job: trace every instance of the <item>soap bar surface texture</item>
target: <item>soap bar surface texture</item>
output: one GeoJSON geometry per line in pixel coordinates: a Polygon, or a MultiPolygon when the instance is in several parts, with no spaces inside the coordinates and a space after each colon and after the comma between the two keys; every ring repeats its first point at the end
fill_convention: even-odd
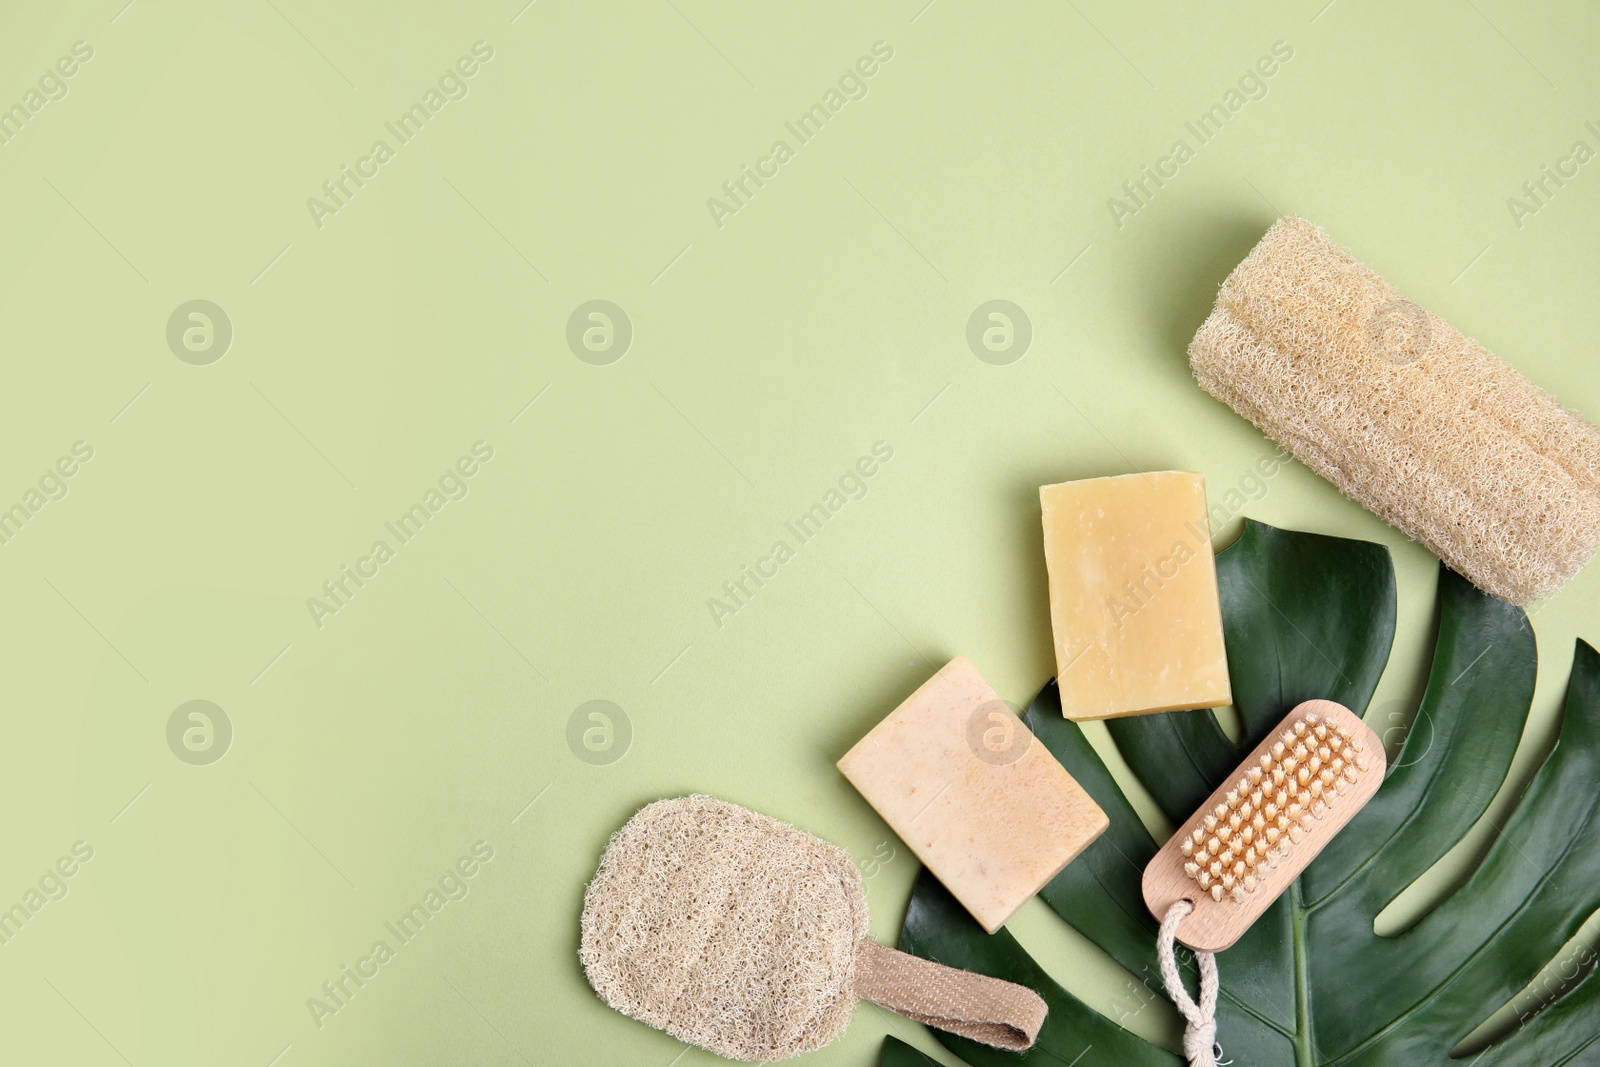
{"type": "Polygon", "coordinates": [[[1079,720],[1228,705],[1231,699],[1203,476],[1193,472],[1170,471],[1080,480],[1041,487],[1040,496],[1058,681],[1064,715],[1079,720]]]}
{"type": "Polygon", "coordinates": [[[1106,815],[965,658],[957,657],[933,676],[849,751],[838,763],[839,769],[917,856],[990,934],[994,931],[1110,825],[1106,815]]]}

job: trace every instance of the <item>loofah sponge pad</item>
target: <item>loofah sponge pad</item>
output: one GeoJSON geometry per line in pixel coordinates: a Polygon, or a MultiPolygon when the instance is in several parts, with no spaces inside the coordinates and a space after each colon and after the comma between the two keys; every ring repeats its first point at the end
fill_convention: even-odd
{"type": "Polygon", "coordinates": [[[579,955],[591,985],[608,1004],[625,1014],[727,1058],[762,1063],[821,1048],[848,1027],[858,996],[924,1024],[1013,1052],[1032,1048],[1049,1009],[1037,992],[1006,981],[951,968],[868,940],[867,906],[860,876],[845,851],[781,822],[705,795],[648,804],[613,836],[584,898],[579,955]]]}
{"type": "Polygon", "coordinates": [[[591,985],[611,1007],[683,1040],[736,1060],[765,1062],[820,1048],[844,1030],[854,1014],[856,946],[867,934],[868,912],[859,874],[844,850],[768,817],[705,795],[658,801],[643,808],[614,835],[584,899],[580,956],[591,985]]]}
{"type": "Polygon", "coordinates": [[[1581,569],[1600,545],[1600,431],[1444,320],[1413,304],[1309,221],[1290,215],[1276,222],[1222,286],[1212,313],[1189,344],[1189,358],[1198,382],[1350,497],[1427,548],[1487,593],[1521,606],[1554,592],[1581,569]]]}

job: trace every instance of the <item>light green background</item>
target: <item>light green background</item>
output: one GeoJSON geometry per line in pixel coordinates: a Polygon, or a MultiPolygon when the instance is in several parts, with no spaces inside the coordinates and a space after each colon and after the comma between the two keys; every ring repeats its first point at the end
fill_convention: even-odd
{"type": "MultiPolygon", "coordinates": [[[[832,762],[945,658],[967,654],[1010,701],[1023,702],[1053,673],[1035,490],[1040,483],[1148,468],[1201,469],[1218,503],[1270,446],[1190,379],[1183,351],[1224,275],[1279,213],[1298,212],[1578,410],[1599,418],[1600,164],[1587,165],[1519,228],[1505,202],[1600,123],[1599,12],[1589,4],[1306,2],[757,5],[655,0],[620,5],[136,0],[12,3],[0,35],[0,107],[10,106],[78,39],[95,54],[0,153],[1,506],[10,506],[80,439],[95,455],[0,553],[6,674],[0,907],[18,899],[79,839],[95,855],[0,953],[1,1059],[80,1064],[700,1064],[714,1059],[609,1011],[584,984],[575,957],[580,892],[609,833],[648,799],[704,790],[796,823],[869,860],[893,840],[832,762]],[[305,604],[480,439],[494,460],[320,630],[305,604]],[[305,204],[480,39],[494,58],[320,230],[305,204]],[[375,941],[480,839],[495,858],[320,1029],[305,1003],[375,941]],[[735,615],[715,625],[707,604],[880,440],[894,458],[735,615]],[[1294,56],[1137,214],[1116,226],[1106,200],[1158,159],[1279,40],[1294,56]],[[594,367],[567,349],[568,315],[596,297],[624,307],[635,337],[621,362],[594,367]],[[219,363],[193,367],[167,349],[167,317],[192,298],[225,308],[235,337],[219,363]],[[191,698],[217,702],[235,730],[221,761],[193,767],[167,748],[167,718],[191,698]],[[967,348],[967,317],[992,298],[1022,306],[1034,336],[1020,362],[990,366],[967,348]],[[624,708],[634,735],[621,761],[596,767],[568,749],[567,719],[593,698],[624,708]],[[880,40],[894,54],[810,144],[784,130],[880,40]],[[720,229],[705,202],[782,138],[795,156],[720,229]]],[[[1413,710],[1433,599],[1434,562],[1293,463],[1243,510],[1272,523],[1383,541],[1399,566],[1402,634],[1372,714],[1394,741],[1413,710]]],[[[1010,925],[1061,981],[1113,1015],[1138,1005],[1115,970],[1035,901],[1010,925]]],[[[1545,662],[1528,753],[1546,742],[1575,635],[1600,640],[1594,567],[1535,614],[1545,662]]],[[[812,1064],[872,1065],[884,1031],[936,1049],[920,1028],[870,1008],[812,1064]]],[[[877,936],[893,940],[916,865],[902,848],[867,880],[877,936]]],[[[1158,1003],[1128,1024],[1170,1043],[1170,1014],[1158,1003]]]]}

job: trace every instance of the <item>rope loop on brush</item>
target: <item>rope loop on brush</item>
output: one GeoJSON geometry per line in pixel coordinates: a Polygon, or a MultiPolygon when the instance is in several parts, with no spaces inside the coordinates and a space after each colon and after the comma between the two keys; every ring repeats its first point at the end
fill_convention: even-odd
{"type": "Polygon", "coordinates": [[[1198,1003],[1190,997],[1179,972],[1174,948],[1177,926],[1195,909],[1192,901],[1181,899],[1170,907],[1161,925],[1158,940],[1158,961],[1166,990],[1187,1023],[1183,1041],[1184,1053],[1190,1067],[1223,1067],[1232,1061],[1221,1061],[1222,1050],[1216,1039],[1215,1015],[1219,980],[1214,953],[1196,951],[1195,956],[1199,967],[1200,995],[1198,1003]]]}

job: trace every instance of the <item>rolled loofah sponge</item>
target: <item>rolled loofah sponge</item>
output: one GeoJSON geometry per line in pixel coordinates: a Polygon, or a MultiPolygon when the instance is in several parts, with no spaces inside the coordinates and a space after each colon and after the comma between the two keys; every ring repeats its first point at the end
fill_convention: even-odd
{"type": "Polygon", "coordinates": [[[1551,594],[1579,571],[1600,546],[1600,429],[1565,407],[1445,320],[1410,301],[1306,219],[1288,215],[1276,222],[1221,287],[1214,309],[1188,346],[1190,362],[1201,387],[1227,404],[1348,496],[1424,546],[1484,591],[1520,606],[1551,594]]]}

